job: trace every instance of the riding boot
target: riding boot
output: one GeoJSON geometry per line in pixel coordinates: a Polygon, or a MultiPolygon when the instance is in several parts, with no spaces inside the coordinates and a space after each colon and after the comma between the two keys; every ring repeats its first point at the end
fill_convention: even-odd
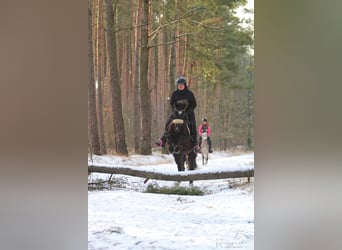
{"type": "Polygon", "coordinates": [[[168,135],[167,131],[165,131],[163,135],[159,140],[155,142],[156,145],[160,147],[164,147],[166,143],[168,135]]]}
{"type": "Polygon", "coordinates": [[[210,137],[208,137],[209,151],[209,153],[213,153],[211,139],[210,141],[210,137]]]}
{"type": "Polygon", "coordinates": [[[199,153],[200,152],[200,148],[198,144],[197,137],[196,135],[192,135],[191,138],[192,136],[192,143],[194,150],[195,153],[199,153]]]}

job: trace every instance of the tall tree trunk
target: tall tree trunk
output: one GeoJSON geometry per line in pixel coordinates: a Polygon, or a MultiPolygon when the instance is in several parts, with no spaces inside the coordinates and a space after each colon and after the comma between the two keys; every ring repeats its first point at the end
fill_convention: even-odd
{"type": "MultiPolygon", "coordinates": [[[[134,71],[133,69],[134,75],[134,83],[133,81],[134,89],[134,103],[133,114],[134,134],[134,150],[136,153],[140,153],[140,143],[141,127],[140,98],[140,85],[139,87],[140,79],[140,61],[139,59],[141,58],[140,53],[140,41],[141,33],[139,28],[137,28],[136,30],[135,28],[134,38],[135,36],[134,43],[134,57],[132,61],[134,61],[134,71]]],[[[138,10],[136,11],[135,22],[135,26],[138,26],[140,23],[142,2],[140,1],[139,0],[138,10]]]]}
{"type": "MultiPolygon", "coordinates": [[[[116,153],[124,155],[128,155],[127,147],[125,140],[125,132],[122,111],[121,94],[120,81],[118,69],[117,60],[116,38],[114,32],[114,12],[111,0],[105,0],[104,8],[105,16],[105,22],[107,46],[108,50],[107,51],[109,60],[110,74],[110,80],[111,90],[113,119],[113,123],[115,139],[115,149],[116,153]]],[[[117,0],[115,4],[117,4],[117,0]]]]}
{"type": "MultiPolygon", "coordinates": [[[[189,35],[187,35],[186,37],[185,35],[184,42],[184,50],[183,67],[182,74],[185,75],[187,75],[188,58],[189,39],[189,35]]],[[[192,78],[188,77],[188,86],[191,87],[191,79],[192,78]]]]}
{"type": "Polygon", "coordinates": [[[98,115],[99,137],[101,149],[102,154],[107,154],[107,151],[105,143],[104,134],[104,122],[103,107],[104,109],[103,102],[103,94],[104,70],[104,42],[103,25],[102,4],[102,0],[97,0],[98,2],[97,28],[97,45],[98,45],[96,49],[97,51],[97,80],[98,84],[97,99],[98,103],[97,104],[98,115]]]}
{"type": "MultiPolygon", "coordinates": [[[[170,89],[169,90],[169,98],[171,98],[172,93],[175,89],[175,81],[176,81],[175,77],[176,59],[176,47],[175,43],[171,43],[170,47],[170,51],[169,68],[169,80],[170,80],[169,84],[170,89]]],[[[172,34],[171,37],[171,41],[175,41],[175,39],[176,39],[174,34],[172,34]]],[[[171,114],[171,109],[170,112],[171,114]]]]}
{"type": "MultiPolygon", "coordinates": [[[[175,72],[177,76],[178,77],[183,75],[182,70],[181,66],[180,68],[181,54],[181,44],[180,29],[180,25],[177,21],[175,32],[175,38],[177,42],[175,42],[175,66],[176,72],[175,72]]],[[[182,12],[180,8],[181,7],[181,3],[177,0],[175,2],[176,20],[179,20],[180,16],[182,12]]],[[[173,89],[169,90],[172,91],[172,90],[173,89]]]]}
{"type": "Polygon", "coordinates": [[[249,89],[248,92],[248,128],[247,145],[248,149],[252,149],[253,147],[253,141],[254,143],[253,136],[253,110],[252,93],[252,89],[249,89]]]}
{"type": "MultiPolygon", "coordinates": [[[[248,149],[252,149],[254,144],[253,135],[253,126],[254,128],[253,121],[253,89],[249,88],[248,91],[248,108],[247,106],[248,113],[248,134],[247,145],[248,149]]],[[[251,70],[250,69],[249,76],[249,83],[252,84],[253,84],[253,74],[251,70]]],[[[251,69],[253,66],[252,62],[252,58],[253,57],[249,56],[250,65],[251,69]]]]}
{"type": "Polygon", "coordinates": [[[141,29],[141,41],[140,74],[140,90],[141,112],[142,117],[141,150],[141,154],[146,155],[151,154],[151,102],[148,81],[148,71],[149,59],[148,36],[148,20],[149,0],[142,0],[142,6],[141,29]]]}
{"type": "Polygon", "coordinates": [[[93,49],[92,36],[92,0],[89,0],[88,3],[88,72],[89,76],[88,81],[88,125],[90,140],[91,149],[92,153],[97,155],[101,155],[100,145],[99,141],[98,130],[97,116],[96,107],[96,93],[94,77],[93,49]]]}
{"type": "Polygon", "coordinates": [[[229,131],[227,132],[228,136],[228,146],[227,144],[225,150],[227,150],[227,147],[232,144],[232,128],[233,130],[232,121],[232,115],[233,104],[234,90],[231,88],[229,88],[229,103],[228,107],[229,111],[228,110],[227,127],[226,126],[225,131],[229,131]]]}

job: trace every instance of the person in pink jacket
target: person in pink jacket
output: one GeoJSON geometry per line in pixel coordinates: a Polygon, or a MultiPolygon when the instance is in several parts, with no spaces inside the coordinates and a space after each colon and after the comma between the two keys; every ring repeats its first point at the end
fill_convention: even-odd
{"type": "Polygon", "coordinates": [[[212,150],[212,144],[210,139],[210,135],[211,131],[207,118],[203,118],[201,123],[198,129],[199,141],[199,145],[201,145],[202,138],[201,136],[203,132],[207,132],[209,148],[209,153],[210,153],[214,152],[212,150]]]}

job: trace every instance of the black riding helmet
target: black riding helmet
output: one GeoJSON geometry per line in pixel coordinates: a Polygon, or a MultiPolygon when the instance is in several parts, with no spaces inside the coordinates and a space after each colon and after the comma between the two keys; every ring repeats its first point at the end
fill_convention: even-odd
{"type": "Polygon", "coordinates": [[[178,77],[180,78],[177,78],[176,82],[177,86],[179,84],[184,84],[186,87],[187,81],[186,83],[186,78],[182,77],[178,77]]]}

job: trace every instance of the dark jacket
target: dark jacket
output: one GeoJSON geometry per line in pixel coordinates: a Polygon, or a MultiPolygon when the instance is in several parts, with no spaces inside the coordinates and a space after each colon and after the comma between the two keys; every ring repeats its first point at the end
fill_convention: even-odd
{"type": "Polygon", "coordinates": [[[188,100],[189,102],[189,104],[186,111],[189,113],[192,113],[196,107],[197,105],[197,103],[194,95],[192,91],[187,88],[187,86],[184,86],[186,87],[182,90],[178,90],[178,89],[174,91],[171,97],[170,104],[173,110],[174,109],[175,109],[177,101],[184,99],[188,100]]]}

